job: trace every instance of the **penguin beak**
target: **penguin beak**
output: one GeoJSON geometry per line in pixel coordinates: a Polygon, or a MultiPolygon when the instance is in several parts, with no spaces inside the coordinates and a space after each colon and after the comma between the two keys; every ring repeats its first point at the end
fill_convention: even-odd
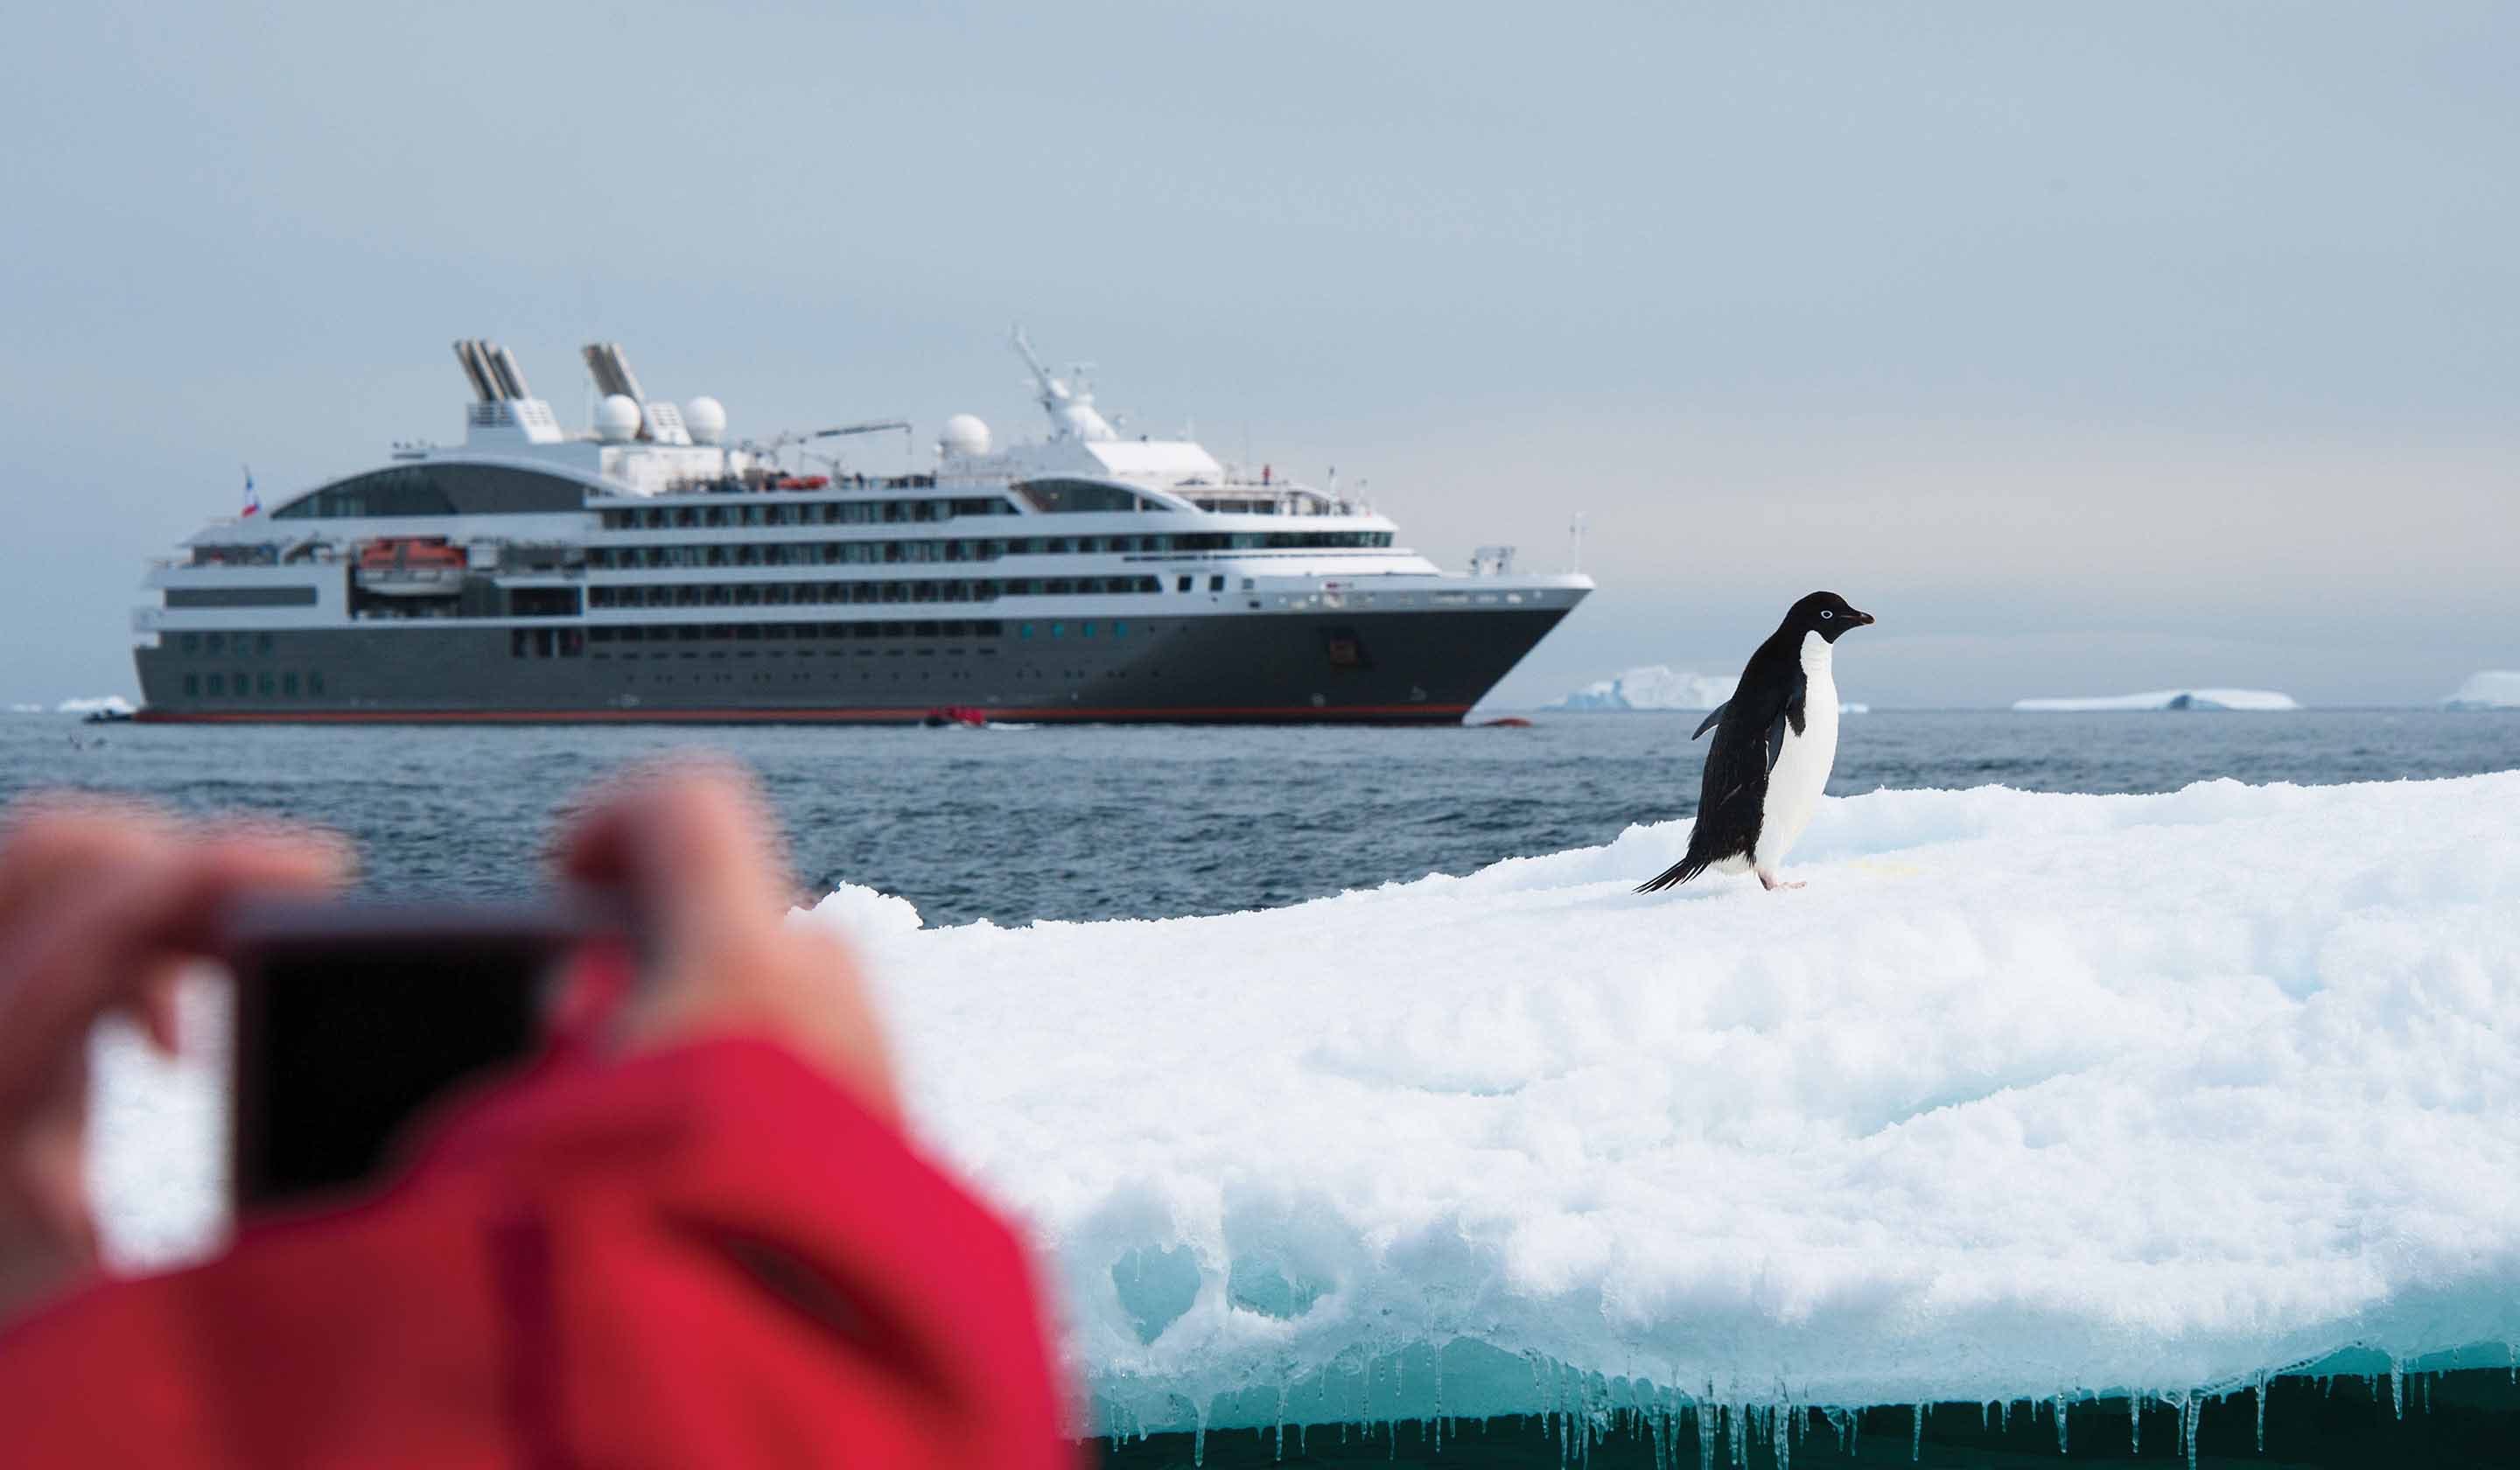
{"type": "Polygon", "coordinates": [[[1877,621],[1872,614],[1859,610],[1850,609],[1854,622],[1858,625],[1871,625],[1877,621]]]}

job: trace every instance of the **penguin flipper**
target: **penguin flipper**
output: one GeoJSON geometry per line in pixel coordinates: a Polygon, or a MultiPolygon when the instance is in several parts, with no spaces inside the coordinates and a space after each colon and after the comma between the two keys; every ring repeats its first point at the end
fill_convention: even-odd
{"type": "Polygon", "coordinates": [[[1804,730],[1809,675],[1798,671],[1787,698],[1778,710],[1768,729],[1766,736],[1766,769],[1772,772],[1780,756],[1783,742],[1788,727],[1798,735],[1804,730]]]}
{"type": "Polygon", "coordinates": [[[1710,710],[1703,721],[1689,736],[1693,740],[1703,735],[1718,724],[1728,708],[1731,701],[1727,700],[1710,710]]]}

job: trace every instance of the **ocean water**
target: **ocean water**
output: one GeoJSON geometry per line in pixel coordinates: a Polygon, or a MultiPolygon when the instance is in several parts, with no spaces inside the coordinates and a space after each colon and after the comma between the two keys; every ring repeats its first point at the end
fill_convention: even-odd
{"type": "MultiPolygon", "coordinates": [[[[697,745],[732,753],[762,774],[808,895],[852,881],[910,899],[930,924],[1180,915],[1282,905],[1350,889],[1608,841],[1630,824],[1692,815],[1704,746],[1688,739],[1698,714],[1535,715],[1532,728],[1419,729],[1057,727],[987,729],[796,728],[86,727],[59,715],[0,717],[0,799],[54,785],[134,793],[191,813],[270,813],[335,826],[360,843],[367,884],[382,893],[516,894],[539,882],[556,817],[593,779],[628,763],[697,745]]],[[[2520,766],[2520,715],[2377,709],[2271,715],[1884,711],[1845,719],[1831,792],[1997,784],[2047,791],[2146,792],[2221,778],[2312,784],[2469,775],[2520,766]]]]}

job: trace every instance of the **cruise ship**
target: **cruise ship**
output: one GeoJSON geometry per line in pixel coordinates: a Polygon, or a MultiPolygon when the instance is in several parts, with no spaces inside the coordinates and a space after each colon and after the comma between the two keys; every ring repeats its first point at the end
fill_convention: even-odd
{"type": "Polygon", "coordinates": [[[999,447],[980,419],[960,413],[942,424],[931,468],[870,475],[815,451],[863,433],[911,433],[897,419],[730,443],[725,410],[711,397],[679,404],[646,397],[617,343],[587,345],[592,424],[572,432],[529,390],[514,353],[483,339],[454,344],[472,393],[461,446],[396,445],[386,463],[208,525],[150,568],[134,624],[143,722],[865,722],[964,721],[1455,723],[1593,589],[1583,574],[1516,574],[1509,548],[1483,549],[1465,574],[1449,574],[1401,545],[1394,522],[1336,491],[1223,464],[1192,440],[1125,435],[1099,412],[1079,372],[1053,373],[1016,333],[1049,430],[1040,439],[999,447]]]}

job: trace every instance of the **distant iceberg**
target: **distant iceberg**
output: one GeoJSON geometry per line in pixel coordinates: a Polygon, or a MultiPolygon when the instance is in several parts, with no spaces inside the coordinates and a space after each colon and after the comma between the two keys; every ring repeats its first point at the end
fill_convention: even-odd
{"type": "Polygon", "coordinates": [[[2481,671],[2470,676],[2459,689],[2444,701],[2444,708],[2455,710],[2473,710],[2520,708],[2520,671],[2481,671]]]}
{"type": "Polygon", "coordinates": [[[2303,707],[2288,694],[2270,690],[2235,689],[2196,689],[2160,690],[2114,696],[2026,698],[2015,701],[2011,709],[2022,712],[2145,711],[2166,710],[2296,711],[2303,707]]]}
{"type": "Polygon", "coordinates": [[[118,694],[68,698],[62,701],[55,707],[55,713],[71,714],[85,714],[99,712],[125,714],[135,713],[135,706],[118,694]]]}
{"type": "Polygon", "coordinates": [[[45,706],[37,703],[17,702],[10,706],[11,713],[20,714],[40,714],[48,712],[45,706]]]}
{"type": "Polygon", "coordinates": [[[1676,671],[1665,664],[1634,668],[1572,692],[1546,708],[1569,711],[1627,710],[1708,710],[1730,700],[1737,685],[1736,676],[1715,676],[1676,671]]]}

